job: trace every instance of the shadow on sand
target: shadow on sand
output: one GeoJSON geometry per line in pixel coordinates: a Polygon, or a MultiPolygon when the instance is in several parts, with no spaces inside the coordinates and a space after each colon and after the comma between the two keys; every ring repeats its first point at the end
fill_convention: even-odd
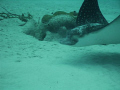
{"type": "Polygon", "coordinates": [[[99,66],[108,66],[120,68],[120,53],[111,53],[105,52],[107,53],[93,53],[86,55],[81,56],[83,57],[77,57],[73,59],[70,59],[64,62],[63,63],[63,64],[70,65],[76,67],[81,67],[90,66],[94,67],[99,66]]]}

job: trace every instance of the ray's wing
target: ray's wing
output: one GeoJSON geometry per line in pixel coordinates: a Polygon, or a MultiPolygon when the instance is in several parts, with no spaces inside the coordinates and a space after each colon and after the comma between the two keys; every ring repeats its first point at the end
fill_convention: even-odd
{"type": "Polygon", "coordinates": [[[98,1],[96,0],[84,0],[84,1],[79,11],[79,13],[77,17],[76,24],[79,26],[83,25],[87,23],[99,23],[103,25],[107,25],[109,23],[107,21],[102,14],[100,10],[98,5],[98,1]]]}
{"type": "Polygon", "coordinates": [[[93,33],[91,33],[81,38],[79,38],[79,41],[73,46],[85,46],[94,45],[109,44],[119,44],[120,42],[120,15],[108,25],[105,27],[101,29],[100,30],[93,33]]]}

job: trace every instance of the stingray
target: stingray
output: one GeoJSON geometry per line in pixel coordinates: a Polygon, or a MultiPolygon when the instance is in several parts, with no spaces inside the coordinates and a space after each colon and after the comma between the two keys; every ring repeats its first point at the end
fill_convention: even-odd
{"type": "Polygon", "coordinates": [[[83,36],[85,37],[79,38],[78,37],[78,42],[73,46],[86,46],[93,45],[97,45],[104,44],[102,45],[109,44],[119,44],[120,42],[120,14],[116,19],[111,22],[110,24],[103,28],[98,31],[90,33],[90,34],[83,36]]]}
{"type": "Polygon", "coordinates": [[[84,38],[84,36],[86,36],[90,34],[92,32],[99,31],[106,26],[109,25],[109,24],[105,18],[104,17],[100,10],[98,3],[98,1],[96,0],[84,0],[84,1],[81,7],[80,8],[76,21],[76,23],[77,27],[74,28],[69,31],[65,39],[61,40],[60,43],[69,45],[73,45],[77,43],[78,41],[79,43],[78,37],[77,39],[73,37],[76,35],[79,36],[80,39],[84,38]]]}

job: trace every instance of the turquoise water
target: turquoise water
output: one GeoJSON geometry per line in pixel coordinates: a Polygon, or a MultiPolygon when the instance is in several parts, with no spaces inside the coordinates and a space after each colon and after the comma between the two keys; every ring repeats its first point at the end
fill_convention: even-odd
{"type": "MultiPolygon", "coordinates": [[[[110,33],[111,37],[106,39],[109,41],[116,41],[117,43],[113,43],[101,45],[102,44],[83,46],[86,41],[89,45],[89,42],[95,39],[93,36],[86,35],[88,38],[88,40],[84,39],[81,41],[83,45],[82,47],[75,47],[71,45],[65,45],[60,43],[60,39],[66,38],[67,33],[72,29],[77,27],[76,24],[76,19],[80,8],[84,0],[66,0],[62,1],[58,0],[4,0],[0,0],[0,55],[0,90],[120,90],[120,49],[119,38],[111,38],[119,36],[119,19],[109,26],[102,31],[110,30],[113,33],[103,32],[101,36],[101,34],[95,33],[91,35],[99,35],[98,40],[99,42],[99,37],[102,37],[102,43],[107,36],[108,38],[110,33]],[[42,19],[44,15],[48,15],[54,17],[48,21],[43,23],[42,19]],[[55,12],[60,11],[66,15],[61,15],[55,16],[55,12]],[[18,16],[22,16],[23,13],[23,19],[19,18],[18,16]],[[32,15],[32,19],[26,15],[32,15]],[[72,17],[70,12],[73,12],[72,17]],[[3,12],[7,14],[2,15],[3,12]],[[6,15],[9,14],[10,18],[6,15]],[[118,30],[117,34],[115,30],[118,30]]],[[[98,0],[99,7],[103,15],[107,21],[109,23],[115,19],[120,13],[120,0],[98,0]]],[[[92,24],[95,25],[100,25],[98,24],[92,24]]],[[[76,39],[77,37],[73,37],[76,39]]]]}

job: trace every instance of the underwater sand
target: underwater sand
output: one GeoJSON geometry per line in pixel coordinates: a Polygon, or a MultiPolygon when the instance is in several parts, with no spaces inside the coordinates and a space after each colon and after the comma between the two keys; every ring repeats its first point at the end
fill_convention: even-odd
{"type": "MultiPolygon", "coordinates": [[[[17,19],[8,19],[0,21],[0,90],[120,90],[120,44],[100,45],[96,45],[84,47],[74,47],[66,45],[63,45],[57,42],[39,41],[33,37],[25,34],[22,32],[23,28],[19,25],[24,23],[17,19]]],[[[46,14],[50,14],[53,12],[60,10],[68,12],[73,11],[78,11],[83,1],[84,0],[73,0],[75,1],[66,0],[62,1],[58,0],[51,0],[47,1],[41,0],[36,0],[32,1],[28,0],[24,1],[20,0],[0,0],[0,6],[5,8],[9,11],[13,13],[19,14],[29,12],[33,15],[35,20],[36,20],[46,14]]],[[[120,13],[120,0],[98,0],[99,2],[100,8],[102,12],[106,19],[110,22],[117,17],[120,13]]],[[[0,12],[4,11],[1,7],[0,12]]]]}

